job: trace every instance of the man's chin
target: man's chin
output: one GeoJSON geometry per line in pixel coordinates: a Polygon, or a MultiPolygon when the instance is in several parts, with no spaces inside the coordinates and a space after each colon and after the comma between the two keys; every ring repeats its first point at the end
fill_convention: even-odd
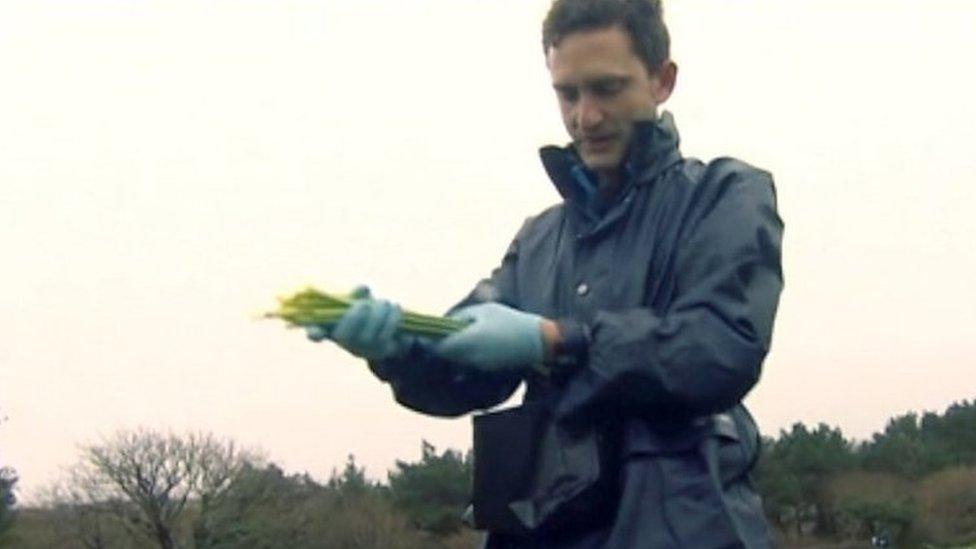
{"type": "Polygon", "coordinates": [[[604,172],[616,170],[620,165],[620,160],[619,155],[613,154],[601,154],[583,153],[581,158],[585,166],[590,170],[594,172],[604,172]]]}

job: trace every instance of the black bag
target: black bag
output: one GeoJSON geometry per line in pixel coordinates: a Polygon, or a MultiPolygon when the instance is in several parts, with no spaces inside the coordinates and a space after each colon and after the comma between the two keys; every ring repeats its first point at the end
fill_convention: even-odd
{"type": "Polygon", "coordinates": [[[522,535],[590,529],[609,522],[615,513],[618,496],[618,473],[616,437],[610,436],[608,431],[592,426],[569,428],[556,422],[544,401],[523,403],[520,407],[474,416],[474,470],[473,515],[475,527],[495,533],[522,535]]]}

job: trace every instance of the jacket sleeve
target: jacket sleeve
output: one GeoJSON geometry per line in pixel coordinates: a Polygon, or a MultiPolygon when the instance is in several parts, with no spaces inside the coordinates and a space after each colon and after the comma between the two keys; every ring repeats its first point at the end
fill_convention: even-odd
{"type": "Polygon", "coordinates": [[[567,326],[572,333],[586,334],[586,340],[571,343],[583,347],[577,369],[567,374],[556,411],[565,421],[601,414],[647,416],[660,420],[685,418],[726,410],[740,401],[759,379],[762,362],[770,347],[773,322],[782,285],[781,256],[782,223],[777,213],[772,179],[767,173],[751,169],[731,171],[702,189],[693,201],[700,213],[689,215],[686,230],[674,253],[672,298],[668,307],[658,315],[650,307],[597,312],[586,326],[567,326]]]}
{"type": "MultiPolygon", "coordinates": [[[[377,377],[389,383],[398,402],[407,407],[426,414],[440,416],[456,416],[478,409],[486,409],[505,401],[515,390],[523,379],[518,374],[480,372],[465,368],[437,356],[431,350],[432,342],[422,339],[415,339],[403,356],[394,359],[369,363],[370,368],[377,377]]],[[[500,264],[492,273],[490,277],[480,281],[470,293],[450,310],[478,303],[494,301],[511,303],[515,290],[515,267],[519,252],[520,231],[508,248],[500,264]]]]}

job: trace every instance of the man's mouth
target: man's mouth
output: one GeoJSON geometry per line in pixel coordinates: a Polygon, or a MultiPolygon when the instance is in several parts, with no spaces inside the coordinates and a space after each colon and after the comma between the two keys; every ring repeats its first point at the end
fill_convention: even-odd
{"type": "Polygon", "coordinates": [[[584,137],[582,140],[583,146],[588,150],[598,152],[602,151],[612,146],[615,141],[615,136],[610,135],[608,136],[604,136],[584,137]]]}

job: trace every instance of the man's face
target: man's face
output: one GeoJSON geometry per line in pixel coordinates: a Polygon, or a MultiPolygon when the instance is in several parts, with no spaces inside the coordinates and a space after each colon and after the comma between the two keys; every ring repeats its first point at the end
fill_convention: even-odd
{"type": "Polygon", "coordinates": [[[634,52],[627,32],[619,27],[611,27],[570,33],[547,52],[547,63],[558,98],[563,122],[585,165],[599,174],[616,173],[629,147],[635,121],[656,118],[657,107],[667,99],[674,85],[675,65],[669,61],[655,74],[650,74],[642,61],[634,52]]]}

